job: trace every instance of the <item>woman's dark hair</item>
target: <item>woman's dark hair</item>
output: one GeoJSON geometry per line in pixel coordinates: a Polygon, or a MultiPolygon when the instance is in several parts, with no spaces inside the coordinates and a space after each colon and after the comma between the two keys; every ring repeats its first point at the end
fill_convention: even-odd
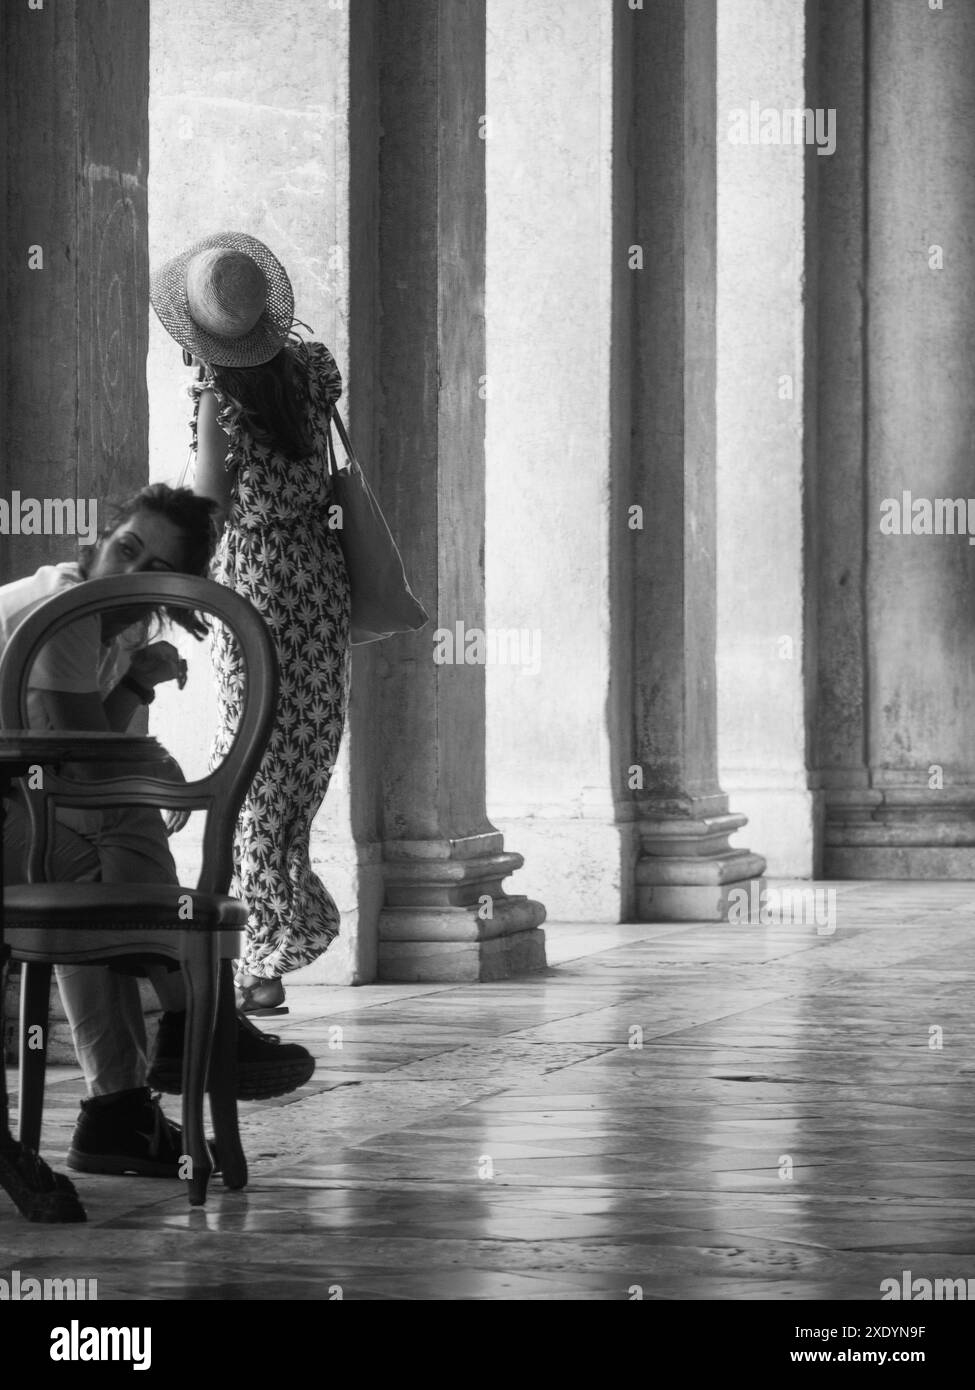
{"type": "MultiPolygon", "coordinates": [[[[186,573],[205,578],[220,536],[217,506],[211,499],[195,494],[190,488],[174,488],[162,482],[146,486],[123,501],[109,502],[107,523],[101,528],[100,541],[106,539],[139,512],[150,513],[165,519],[181,532],[186,544],[186,573]]],[[[210,630],[201,616],[187,609],[162,607],[156,610],[156,617],[178,624],[199,639],[210,630]]],[[[83,576],[87,579],[95,547],[82,545],[79,549],[79,567],[83,576]]]]}
{"type": "Polygon", "coordinates": [[[285,346],[268,362],[257,366],[244,368],[210,365],[209,370],[218,389],[238,407],[241,421],[257,441],[270,446],[293,460],[304,459],[312,452],[312,443],[306,426],[305,407],[308,395],[308,372],[303,352],[285,346]]]}

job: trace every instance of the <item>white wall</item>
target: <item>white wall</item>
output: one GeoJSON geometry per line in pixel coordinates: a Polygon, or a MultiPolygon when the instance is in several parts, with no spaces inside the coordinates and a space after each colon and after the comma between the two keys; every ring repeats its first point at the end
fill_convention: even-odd
{"type": "Polygon", "coordinates": [[[719,779],[733,809],[750,819],[740,839],[767,859],[769,876],[808,876],[812,873],[813,809],[805,769],[803,599],[803,357],[804,146],[731,143],[732,113],[759,102],[759,110],[805,108],[805,4],[772,0],[718,0],[718,457],[718,717],[719,779]]]}
{"type": "Polygon", "coordinates": [[[608,562],[611,212],[612,10],[600,0],[488,0],[487,139],[487,625],[528,630],[540,641],[540,670],[499,664],[487,666],[487,785],[489,817],[504,832],[506,848],[525,855],[526,864],[511,888],[545,902],[549,920],[618,920],[621,894],[619,832],[614,826],[606,703],[609,678],[608,562]]]}

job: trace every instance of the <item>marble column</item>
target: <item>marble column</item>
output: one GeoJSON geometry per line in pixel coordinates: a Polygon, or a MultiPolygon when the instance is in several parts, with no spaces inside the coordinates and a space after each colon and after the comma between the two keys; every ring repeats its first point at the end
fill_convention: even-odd
{"type": "Polygon", "coordinates": [[[865,283],[865,311],[859,340],[850,319],[823,322],[822,354],[845,353],[855,368],[831,405],[834,435],[845,425],[851,470],[840,480],[840,458],[833,459],[830,477],[849,506],[837,519],[820,641],[836,668],[835,692],[820,713],[820,738],[828,800],[826,872],[843,877],[975,877],[975,652],[970,635],[975,627],[975,507],[971,460],[975,409],[970,383],[975,365],[975,331],[970,306],[975,276],[975,176],[970,157],[975,105],[975,11],[971,6],[869,2],[855,34],[868,80],[859,107],[837,4],[827,6],[823,79],[849,87],[851,108],[865,113],[860,135],[866,201],[858,201],[848,186],[833,190],[834,210],[845,193],[844,218],[834,217],[827,233],[854,254],[842,272],[865,283]]]}
{"type": "Polygon", "coordinates": [[[616,641],[626,715],[620,726],[619,773],[639,835],[640,853],[635,872],[635,913],[640,920],[718,920],[727,915],[729,890],[762,874],[764,859],[728,843],[747,818],[731,811],[717,777],[715,417],[716,367],[716,13],[714,0],[662,0],[640,10],[617,7],[616,196],[616,301],[618,408],[631,426],[631,437],[618,433],[615,452],[614,565],[632,594],[628,606],[616,604],[616,641]]]}
{"type": "Polygon", "coordinates": [[[827,799],[823,871],[830,877],[844,877],[844,870],[856,877],[856,858],[842,849],[853,824],[869,824],[881,797],[871,789],[867,755],[868,705],[868,667],[866,586],[868,514],[865,449],[867,366],[865,343],[867,316],[867,8],[865,0],[827,0],[821,5],[816,100],[836,109],[840,137],[835,155],[820,169],[815,233],[818,247],[817,308],[818,326],[817,369],[819,395],[817,465],[819,485],[815,514],[819,562],[814,580],[818,619],[818,676],[813,714],[813,760],[827,799]]]}
{"type": "MultiPolygon", "coordinates": [[[[147,481],[148,409],[146,383],[148,264],[146,251],[148,134],[146,103],[149,55],[149,0],[59,0],[32,8],[25,3],[0,5],[0,121],[3,131],[0,177],[3,332],[0,342],[0,497],[5,505],[0,533],[0,585],[30,573],[39,566],[76,558],[78,543],[94,540],[108,500],[134,491],[147,481]]],[[[74,1063],[75,1055],[57,987],[51,982],[48,1060],[74,1063]]],[[[19,980],[9,978],[4,1010],[9,1032],[19,1015],[19,980]]]]}
{"type": "Polygon", "coordinates": [[[545,965],[541,904],[504,892],[503,881],[523,864],[521,856],[507,851],[485,811],[485,650],[476,637],[485,629],[484,568],[485,467],[483,378],[485,371],[485,12],[483,0],[416,0],[408,6],[391,0],[379,6],[380,104],[380,274],[381,496],[416,591],[432,616],[425,631],[387,642],[377,660],[382,691],[379,728],[386,905],[380,917],[379,977],[386,980],[488,980],[545,965]]]}
{"type": "Polygon", "coordinates": [[[130,491],[145,482],[147,462],[147,402],[144,370],[147,338],[146,175],[149,142],[144,99],[148,68],[148,0],[94,0],[30,8],[27,3],[3,6],[2,59],[4,150],[2,402],[0,412],[0,496],[30,529],[0,535],[0,583],[43,564],[73,558],[78,541],[107,498],[130,491]],[[24,498],[41,504],[39,532],[23,510],[24,498]]]}

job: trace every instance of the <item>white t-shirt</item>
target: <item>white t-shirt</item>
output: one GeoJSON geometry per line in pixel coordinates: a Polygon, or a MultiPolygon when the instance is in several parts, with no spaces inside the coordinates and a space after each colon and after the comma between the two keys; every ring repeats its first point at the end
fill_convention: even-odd
{"type": "MultiPolygon", "coordinates": [[[[30,727],[45,728],[50,724],[34,691],[47,690],[80,693],[99,693],[104,700],[130,665],[129,649],[145,641],[144,633],[140,633],[138,642],[126,640],[128,632],[103,645],[101,638],[101,618],[94,614],[74,621],[41,649],[35,660],[29,683],[28,708],[30,727]]],[[[0,587],[0,655],[19,624],[44,601],[84,580],[76,562],[41,567],[35,574],[0,587]]]]}

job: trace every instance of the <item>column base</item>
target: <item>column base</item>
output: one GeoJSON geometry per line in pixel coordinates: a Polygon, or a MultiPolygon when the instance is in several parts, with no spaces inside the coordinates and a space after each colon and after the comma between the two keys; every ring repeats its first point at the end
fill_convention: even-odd
{"type": "Polygon", "coordinates": [[[911,788],[830,790],[828,803],[824,855],[824,877],[839,879],[975,879],[975,788],[965,787],[926,792],[911,788]]]}
{"type": "Polygon", "coordinates": [[[492,982],[546,969],[545,933],[536,927],[508,936],[500,936],[480,941],[465,942],[456,940],[381,940],[379,946],[379,965],[378,978],[380,982],[423,983],[453,982],[462,983],[492,982]]]}
{"type": "Polygon", "coordinates": [[[640,822],[642,853],[636,868],[636,921],[728,921],[731,890],[758,880],[758,889],[767,864],[764,858],[747,850],[729,848],[727,839],[747,823],[747,817],[729,813],[699,819],[681,818],[640,822]]]}
{"type": "Polygon", "coordinates": [[[538,929],[547,914],[543,905],[526,897],[503,893],[501,881],[524,864],[521,855],[501,851],[501,837],[496,833],[460,841],[395,843],[395,856],[384,863],[387,904],[379,915],[378,980],[399,982],[492,981],[546,968],[544,933],[538,929]]]}

